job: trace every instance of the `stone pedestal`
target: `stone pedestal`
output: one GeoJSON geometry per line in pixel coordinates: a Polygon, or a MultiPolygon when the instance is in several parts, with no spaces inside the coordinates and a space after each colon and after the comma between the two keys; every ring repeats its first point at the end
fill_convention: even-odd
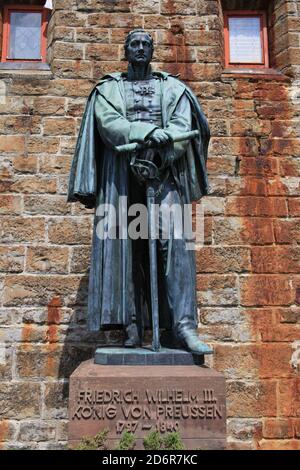
{"type": "Polygon", "coordinates": [[[174,431],[179,431],[187,449],[216,449],[225,448],[226,441],[225,377],[212,369],[197,365],[96,365],[92,359],[81,364],[70,377],[69,426],[69,443],[74,448],[83,436],[94,436],[102,429],[109,429],[109,447],[113,449],[126,429],[136,435],[136,449],[143,449],[143,438],[155,429],[163,433],[174,431]]]}

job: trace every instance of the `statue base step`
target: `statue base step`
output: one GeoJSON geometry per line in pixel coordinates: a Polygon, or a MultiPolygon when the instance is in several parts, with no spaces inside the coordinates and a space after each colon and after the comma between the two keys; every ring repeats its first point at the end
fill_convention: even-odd
{"type": "Polygon", "coordinates": [[[204,365],[204,355],[200,354],[194,354],[183,350],[175,349],[161,348],[159,351],[155,352],[148,347],[132,348],[105,347],[96,349],[94,363],[101,365],[167,365],[204,365]]]}

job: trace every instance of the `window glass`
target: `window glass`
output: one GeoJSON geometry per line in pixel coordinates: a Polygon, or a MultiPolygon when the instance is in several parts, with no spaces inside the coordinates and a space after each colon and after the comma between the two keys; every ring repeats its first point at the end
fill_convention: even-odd
{"type": "Polygon", "coordinates": [[[251,17],[230,17],[228,21],[229,31],[229,41],[230,63],[254,63],[261,64],[263,61],[263,47],[261,35],[261,22],[260,17],[251,17]]]}
{"type": "Polygon", "coordinates": [[[9,42],[8,59],[15,59],[32,60],[34,59],[41,60],[41,30],[42,16],[40,12],[11,12],[10,17],[10,33],[9,42]]]}

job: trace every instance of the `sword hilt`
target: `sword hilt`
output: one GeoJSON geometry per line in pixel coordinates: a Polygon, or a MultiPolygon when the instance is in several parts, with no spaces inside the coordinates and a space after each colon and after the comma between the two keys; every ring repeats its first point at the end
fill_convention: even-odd
{"type": "MultiPolygon", "coordinates": [[[[151,142],[143,143],[139,143],[135,142],[123,145],[117,146],[115,148],[116,153],[120,154],[123,153],[131,152],[139,150],[144,150],[150,148],[155,148],[160,146],[156,144],[155,143],[150,141],[151,142]]],[[[172,141],[175,142],[179,142],[187,140],[190,140],[200,135],[198,130],[193,130],[182,134],[172,137],[172,141]]]]}

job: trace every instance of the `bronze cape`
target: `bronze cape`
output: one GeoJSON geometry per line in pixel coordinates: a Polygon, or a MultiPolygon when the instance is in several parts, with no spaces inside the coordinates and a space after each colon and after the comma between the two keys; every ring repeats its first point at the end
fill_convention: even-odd
{"type": "MultiPolygon", "coordinates": [[[[113,204],[118,215],[119,196],[127,196],[130,206],[129,175],[130,168],[128,157],[116,154],[113,147],[137,140],[143,141],[155,127],[148,123],[129,123],[126,118],[126,111],[124,93],[124,83],[120,72],[104,76],[89,95],[78,138],[70,174],[68,198],[69,202],[79,201],[89,208],[97,207],[101,204],[113,204]],[[94,110],[97,101],[97,114],[94,110]],[[100,113],[101,119],[96,118],[100,113]]],[[[133,280],[132,239],[100,239],[95,232],[100,218],[95,214],[89,284],[88,305],[88,327],[92,332],[107,327],[129,325],[134,311],[136,317],[143,315],[146,319],[148,315],[144,292],[136,293],[133,280]]],[[[206,170],[207,151],[210,136],[208,124],[196,97],[188,87],[175,77],[163,72],[152,72],[160,77],[162,101],[162,117],[163,127],[176,134],[181,132],[180,118],[176,113],[176,108],[183,95],[188,99],[192,115],[192,129],[199,129],[199,137],[188,143],[184,155],[173,161],[170,167],[175,179],[178,183],[183,202],[188,203],[198,200],[208,192],[208,182],[206,170]]],[[[169,327],[170,323],[167,312],[162,308],[160,312],[160,327],[169,327]]]]}

